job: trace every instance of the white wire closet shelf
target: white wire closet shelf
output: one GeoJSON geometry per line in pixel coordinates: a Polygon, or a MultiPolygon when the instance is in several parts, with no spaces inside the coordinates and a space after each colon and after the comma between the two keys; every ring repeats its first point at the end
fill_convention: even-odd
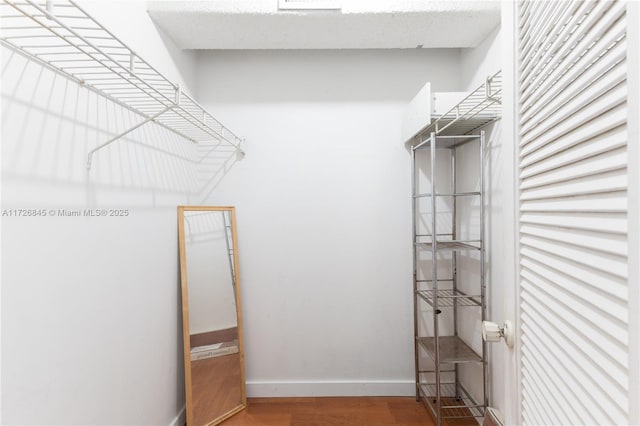
{"type": "MultiPolygon", "coordinates": [[[[423,141],[430,137],[432,132],[437,136],[467,135],[501,117],[502,83],[501,69],[495,73],[487,77],[484,83],[470,93],[457,104],[442,115],[435,116],[431,123],[417,134],[418,141],[423,141]]],[[[454,139],[440,139],[437,144],[455,145],[458,141],[454,139]]]]}
{"type": "Polygon", "coordinates": [[[209,113],[181,89],[179,84],[173,83],[103,26],[72,0],[50,0],[44,1],[22,0],[2,0],[0,7],[1,40],[3,45],[74,81],[125,108],[138,114],[143,118],[142,122],[91,150],[88,155],[87,168],[91,168],[91,160],[94,153],[146,123],[153,122],[194,143],[212,141],[233,146],[239,153],[244,154],[240,146],[242,140],[209,113]]]}

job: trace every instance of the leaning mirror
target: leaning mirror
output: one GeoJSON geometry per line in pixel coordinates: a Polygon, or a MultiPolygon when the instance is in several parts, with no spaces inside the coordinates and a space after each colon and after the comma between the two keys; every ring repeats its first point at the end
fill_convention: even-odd
{"type": "Polygon", "coordinates": [[[204,207],[182,206],[178,208],[183,320],[187,426],[213,425],[218,424],[246,407],[246,401],[239,279],[235,211],[234,207],[204,207]]]}

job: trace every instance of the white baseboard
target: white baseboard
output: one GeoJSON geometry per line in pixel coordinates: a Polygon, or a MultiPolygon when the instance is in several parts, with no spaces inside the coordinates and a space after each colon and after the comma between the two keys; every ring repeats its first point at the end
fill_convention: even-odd
{"type": "Polygon", "coordinates": [[[184,405],[175,418],[171,421],[170,426],[184,426],[186,423],[186,405],[185,407],[184,405]]]}
{"type": "Polygon", "coordinates": [[[364,381],[249,381],[246,383],[247,397],[294,397],[339,396],[415,396],[415,383],[411,381],[398,380],[394,381],[379,381],[368,380],[364,381]]]}

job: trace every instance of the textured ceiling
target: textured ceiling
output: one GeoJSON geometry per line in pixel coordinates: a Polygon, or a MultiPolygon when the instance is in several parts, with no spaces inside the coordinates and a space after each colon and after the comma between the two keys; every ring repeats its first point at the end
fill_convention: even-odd
{"type": "Polygon", "coordinates": [[[173,1],[158,0],[147,2],[148,11],[153,20],[183,49],[365,49],[388,48],[454,48],[475,47],[500,23],[500,1],[460,0],[443,1],[439,0],[341,0],[342,9],[334,11],[304,11],[278,10],[278,0],[245,0],[173,1]]]}

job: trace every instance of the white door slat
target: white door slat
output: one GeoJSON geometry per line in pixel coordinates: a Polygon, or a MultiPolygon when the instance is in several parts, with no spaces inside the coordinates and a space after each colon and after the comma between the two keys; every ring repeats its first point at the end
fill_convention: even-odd
{"type": "MultiPolygon", "coordinates": [[[[613,401],[601,387],[601,383],[592,380],[591,371],[595,366],[593,363],[581,364],[577,361],[586,362],[577,349],[572,346],[572,342],[554,324],[561,319],[544,308],[544,306],[528,293],[523,293],[523,307],[528,307],[534,315],[525,317],[528,321],[523,327],[523,333],[527,338],[530,344],[531,356],[526,358],[536,359],[539,363],[543,359],[542,367],[547,370],[556,371],[556,374],[548,374],[565,393],[573,396],[573,398],[567,398],[569,405],[580,412],[580,417],[585,420],[580,424],[621,424],[615,419],[622,417],[621,413],[620,404],[627,401],[613,401]],[[546,321],[550,317],[555,321],[546,321]]],[[[574,421],[568,424],[575,424],[574,421]]]]}
{"type": "Polygon", "coordinates": [[[527,165],[521,162],[521,169],[520,178],[524,179],[552,170],[572,164],[585,159],[609,152],[621,147],[626,147],[627,131],[622,125],[602,134],[598,134],[594,137],[586,141],[572,145],[565,146],[565,149],[546,159],[546,161],[541,161],[527,165]]]}
{"type": "Polygon", "coordinates": [[[560,415],[559,419],[566,424],[570,424],[570,419],[575,419],[579,417],[578,413],[573,411],[573,407],[565,401],[567,395],[560,390],[550,378],[548,372],[542,368],[534,359],[527,359],[523,364],[524,369],[533,373],[527,376],[535,386],[527,388],[530,392],[527,399],[535,406],[537,413],[540,413],[544,423],[539,424],[550,424],[553,422],[545,413],[551,410],[545,410],[544,407],[551,407],[554,413],[558,413],[560,415]],[[540,389],[545,389],[549,392],[542,393],[540,389]]]}
{"type": "MultiPolygon", "coordinates": [[[[571,424],[571,422],[565,423],[565,418],[573,419],[573,422],[582,418],[582,410],[576,410],[572,404],[569,404],[569,398],[575,398],[575,396],[565,390],[561,383],[557,383],[557,379],[553,379],[557,369],[545,368],[546,363],[544,359],[538,361],[538,357],[532,356],[522,360],[523,375],[526,377],[523,381],[523,404],[528,404],[528,411],[526,414],[531,416],[533,420],[528,424],[543,425],[550,425],[555,423],[562,424],[571,424]],[[545,394],[551,399],[558,402],[557,408],[552,404],[539,401],[544,399],[545,394]],[[552,409],[544,408],[551,407],[552,409]]],[[[523,336],[523,345],[532,343],[526,336],[523,336]]]]}
{"type": "MultiPolygon", "coordinates": [[[[588,49],[624,14],[625,6],[621,2],[600,1],[585,15],[578,17],[579,24],[574,27],[575,21],[565,27],[564,38],[557,38],[553,47],[549,48],[544,57],[535,62],[531,62],[529,70],[531,79],[529,87],[521,89],[522,95],[521,101],[524,102],[537,91],[544,81],[554,77],[553,73],[562,63],[571,64],[588,49]]],[[[528,78],[527,69],[523,69],[522,81],[528,78]]]]}
{"type": "MultiPolygon", "coordinates": [[[[563,95],[571,93],[576,89],[568,90],[569,86],[581,79],[589,80],[590,73],[602,72],[620,60],[626,58],[626,53],[624,49],[624,43],[619,43],[625,35],[626,29],[623,21],[617,21],[608,30],[607,37],[601,38],[585,53],[577,58],[574,63],[567,64],[563,67],[558,67],[554,72],[538,89],[535,98],[530,98],[523,106],[528,110],[522,114],[522,122],[527,123],[532,117],[536,113],[548,103],[557,98],[563,100],[568,97],[563,95]],[[612,45],[611,39],[619,41],[612,45]]],[[[582,87],[581,83],[576,87],[582,87]]]]}
{"type": "MultiPolygon", "coordinates": [[[[524,409],[522,416],[524,420],[523,424],[534,425],[547,425],[552,424],[548,421],[545,421],[536,416],[543,411],[530,403],[530,395],[527,390],[523,390],[523,394],[522,405],[524,409]]],[[[528,371],[523,366],[523,372],[528,371]]],[[[525,389],[529,389],[528,387],[525,389]]]]}
{"type": "MultiPolygon", "coordinates": [[[[565,49],[565,53],[554,58],[551,64],[545,64],[545,71],[537,77],[537,82],[530,85],[527,89],[523,88],[522,107],[523,114],[533,107],[532,103],[550,91],[556,86],[558,92],[564,88],[558,84],[565,77],[571,81],[578,75],[593,65],[594,61],[601,60],[605,55],[602,51],[612,48],[618,39],[624,36],[625,32],[619,29],[620,16],[624,11],[624,7],[619,4],[607,10],[606,20],[599,22],[597,28],[582,27],[574,34],[584,35],[579,32],[590,31],[582,38],[577,39],[576,44],[569,49],[565,49]]],[[[600,7],[605,7],[605,2],[600,2],[600,7]]],[[[609,5],[614,5],[610,1],[609,5]]]]}
{"type": "Polygon", "coordinates": [[[608,212],[603,212],[605,214],[573,212],[552,212],[537,210],[528,211],[523,208],[521,218],[521,223],[539,225],[552,227],[560,229],[565,229],[573,232],[580,231],[588,231],[622,236],[626,236],[627,224],[626,215],[619,214],[613,215],[608,212]]]}
{"type": "Polygon", "coordinates": [[[522,249],[522,258],[530,258],[547,265],[557,271],[561,271],[569,277],[581,282],[586,286],[591,286],[594,290],[602,293],[616,303],[626,303],[628,295],[628,289],[626,285],[626,281],[622,278],[614,276],[593,265],[586,265],[570,258],[560,258],[552,253],[533,247],[527,247],[522,249]]]}
{"type": "MultiPolygon", "coordinates": [[[[598,6],[597,1],[590,0],[582,2],[572,2],[573,9],[570,14],[559,16],[563,20],[558,22],[547,32],[541,33],[545,36],[535,52],[522,53],[522,59],[519,71],[521,82],[521,92],[523,92],[536,82],[535,76],[540,73],[540,65],[546,65],[545,69],[551,69],[553,64],[549,65],[550,57],[557,52],[558,47],[567,41],[576,31],[582,21],[598,6]]],[[[599,10],[603,10],[603,5],[600,5],[599,10]]],[[[531,31],[536,30],[531,27],[531,31]]]]}
{"type": "Polygon", "coordinates": [[[529,135],[522,136],[520,144],[523,148],[522,149],[521,155],[525,155],[529,152],[542,146],[567,133],[600,116],[607,111],[618,105],[625,103],[627,93],[625,85],[620,84],[612,90],[600,97],[595,99],[590,103],[586,105],[570,105],[580,108],[564,114],[565,120],[547,132],[537,136],[529,135]]]}
{"type": "MultiPolygon", "coordinates": [[[[606,329],[599,327],[587,318],[593,310],[589,308],[581,313],[574,310],[570,302],[568,306],[564,301],[565,297],[555,284],[543,278],[534,271],[523,267],[523,277],[526,284],[522,287],[532,294],[548,308],[570,325],[566,333],[571,334],[573,344],[583,349],[586,357],[596,360],[604,365],[610,362],[618,365],[619,367],[614,378],[620,385],[624,386],[625,373],[628,366],[625,347],[628,343],[628,335],[623,327],[617,322],[615,327],[618,338],[608,333],[606,329]],[[596,351],[591,350],[593,345],[599,346],[600,350],[596,351]]],[[[606,370],[611,372],[611,365],[606,370]]]]}
{"type": "Polygon", "coordinates": [[[607,232],[617,232],[626,234],[627,230],[625,216],[627,209],[626,190],[612,191],[592,193],[579,196],[540,199],[526,200],[521,203],[521,212],[530,212],[545,213],[550,216],[555,216],[559,219],[565,219],[565,225],[571,228],[581,224],[576,222],[599,220],[603,222],[601,229],[607,232]],[[604,223],[609,220],[617,225],[610,226],[604,223]],[[610,215],[606,213],[617,213],[610,215]]]}
{"type": "Polygon", "coordinates": [[[532,10],[538,18],[534,22],[528,23],[520,30],[529,34],[537,34],[535,36],[523,41],[521,45],[522,54],[525,59],[522,64],[523,67],[527,65],[537,52],[554,30],[555,26],[560,19],[574,13],[579,5],[569,2],[547,2],[547,7],[544,11],[532,10]],[[558,16],[562,18],[554,18],[558,16]]]}
{"type": "Polygon", "coordinates": [[[581,382],[588,382],[589,391],[596,389],[598,394],[595,398],[604,399],[605,394],[621,402],[626,400],[625,392],[629,389],[625,386],[628,366],[626,362],[626,351],[620,351],[614,346],[615,353],[608,352],[609,345],[605,335],[599,339],[605,346],[597,352],[592,349],[595,342],[582,334],[569,319],[564,316],[568,311],[557,311],[555,304],[547,305],[552,299],[538,290],[535,285],[525,280],[522,294],[523,300],[532,307],[532,315],[537,317],[536,324],[528,325],[533,329],[538,328],[547,332],[554,338],[548,343],[556,345],[561,348],[548,355],[563,355],[574,361],[574,365],[570,365],[572,371],[577,373],[575,377],[582,376],[581,382]],[[609,388],[606,392],[598,388],[601,383],[607,383],[609,388]],[[617,358],[613,355],[622,354],[622,358],[617,358]]]}
{"type": "Polygon", "coordinates": [[[534,163],[541,162],[544,160],[549,160],[560,152],[573,146],[597,137],[616,128],[622,127],[622,131],[627,132],[625,127],[627,116],[626,104],[621,104],[611,109],[600,115],[598,120],[593,120],[582,125],[581,127],[573,129],[570,133],[565,134],[543,145],[538,144],[536,148],[521,156],[521,167],[526,167],[534,163]]]}
{"type": "MultiPolygon", "coordinates": [[[[538,274],[549,282],[556,283],[557,287],[569,297],[574,297],[576,303],[583,307],[579,312],[590,312],[589,320],[593,321],[595,326],[601,327],[605,332],[608,328],[612,330],[619,328],[623,328],[628,318],[628,312],[626,304],[619,299],[611,297],[606,293],[598,290],[591,286],[547,265],[541,263],[529,257],[523,257],[521,261],[522,266],[533,273],[538,274]],[[599,301],[598,305],[594,307],[592,301],[597,298],[599,301]]],[[[625,331],[624,333],[620,332],[612,336],[621,343],[626,343],[628,339],[628,333],[625,331]]],[[[561,299],[565,296],[559,296],[561,299]]]]}
{"type": "Polygon", "coordinates": [[[583,248],[579,248],[563,242],[550,241],[536,236],[522,235],[520,239],[521,245],[531,247],[554,255],[563,259],[569,259],[585,266],[598,265],[598,269],[609,274],[625,279],[627,278],[627,273],[626,262],[617,256],[608,255],[600,252],[596,252],[583,248]]]}
{"type": "Polygon", "coordinates": [[[627,177],[624,169],[618,169],[606,173],[602,173],[592,176],[587,176],[582,179],[556,183],[542,187],[536,187],[522,191],[521,200],[529,200],[568,197],[596,193],[622,191],[627,187],[627,177]]]}
{"type": "MultiPolygon", "coordinates": [[[[555,357],[550,355],[557,351],[557,347],[547,340],[546,332],[533,325],[528,324],[522,326],[523,338],[522,336],[523,346],[530,354],[523,361],[523,366],[527,364],[533,365],[523,379],[523,387],[528,390],[535,389],[539,392],[553,392],[554,388],[558,388],[557,395],[562,394],[567,396],[562,400],[566,405],[563,411],[571,410],[574,415],[570,423],[562,423],[563,412],[551,412],[548,407],[543,407],[553,419],[544,425],[579,424],[614,424],[610,421],[602,423],[595,420],[589,408],[593,409],[596,405],[591,405],[593,397],[588,394],[581,385],[580,377],[574,378],[571,363],[566,361],[566,355],[555,357]],[[537,375],[542,376],[542,383],[538,386],[532,378],[537,375]],[[544,379],[548,380],[552,384],[546,385],[544,379]]],[[[523,301],[523,307],[530,307],[534,316],[527,315],[522,317],[531,323],[535,323],[539,317],[538,313],[527,303],[523,301]]],[[[607,418],[600,413],[599,418],[607,418]]]]}
{"type": "MultiPolygon", "coordinates": [[[[586,177],[599,175],[621,169],[626,169],[626,162],[627,158],[626,145],[622,144],[618,149],[604,151],[598,155],[592,155],[582,159],[576,155],[574,161],[559,167],[554,168],[538,174],[528,176],[525,183],[520,187],[524,190],[586,177]]],[[[585,155],[589,155],[590,153],[585,150],[585,155]]]]}
{"type": "Polygon", "coordinates": [[[586,231],[578,232],[574,229],[567,229],[529,224],[523,223],[520,229],[520,233],[524,234],[567,243],[575,246],[623,257],[627,257],[627,242],[626,235],[622,235],[618,234],[614,235],[604,232],[590,232],[586,231]]]}
{"type": "Polygon", "coordinates": [[[538,134],[547,131],[556,124],[560,118],[573,111],[605,93],[610,89],[626,79],[626,65],[625,58],[626,52],[624,44],[619,43],[612,50],[612,54],[606,56],[607,60],[599,61],[582,74],[579,78],[567,85],[558,84],[554,87],[553,94],[539,97],[542,108],[530,109],[531,115],[527,120],[523,116],[521,134],[528,135],[532,132],[538,134]],[[572,96],[561,96],[564,91],[572,96]]]}

